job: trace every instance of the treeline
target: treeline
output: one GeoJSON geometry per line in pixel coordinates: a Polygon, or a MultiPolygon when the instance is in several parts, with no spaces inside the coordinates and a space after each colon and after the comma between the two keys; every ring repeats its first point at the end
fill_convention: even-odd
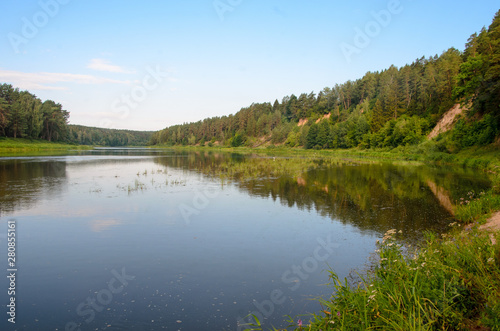
{"type": "Polygon", "coordinates": [[[22,91],[8,84],[0,84],[0,137],[4,137],[40,139],[44,139],[50,141],[61,141],[66,139],[67,133],[67,125],[69,117],[69,112],[63,109],[61,105],[51,100],[47,100],[43,102],[33,94],[27,91],[22,91]]]}
{"type": "Polygon", "coordinates": [[[137,131],[99,128],[93,127],[89,127],[78,125],[68,125],[68,140],[69,142],[81,145],[93,145],[117,147],[122,146],[144,146],[148,144],[153,133],[152,131],[137,131]]]}
{"type": "Polygon", "coordinates": [[[153,132],[107,129],[68,124],[70,113],[63,109],[61,104],[48,100],[43,102],[33,94],[27,91],[21,91],[9,84],[0,84],[0,137],[24,138],[33,139],[43,139],[49,141],[55,141],[72,143],[82,145],[119,146],[146,146],[150,140],[153,132]]]}
{"type": "MultiPolygon", "coordinates": [[[[310,148],[393,147],[420,143],[445,112],[460,101],[468,110],[465,117],[445,140],[444,148],[453,149],[474,145],[490,144],[499,133],[500,79],[500,10],[489,28],[471,36],[464,52],[451,48],[439,56],[418,59],[411,64],[398,68],[394,66],[380,72],[369,72],[360,79],[325,88],[317,94],[313,92],[287,96],[272,103],[255,103],[233,115],[209,118],[200,122],[171,126],[152,135],[151,144],[183,145],[210,144],[216,143],[228,146],[257,146],[265,142],[310,148]]],[[[439,135],[438,140],[444,139],[439,135]]]]}

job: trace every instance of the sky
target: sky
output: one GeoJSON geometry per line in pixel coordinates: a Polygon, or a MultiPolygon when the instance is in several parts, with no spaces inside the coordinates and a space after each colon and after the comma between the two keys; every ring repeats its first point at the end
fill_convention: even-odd
{"type": "Polygon", "coordinates": [[[25,0],[21,1],[3,1],[0,5],[0,81],[31,92],[44,101],[49,99],[61,104],[70,114],[70,123],[98,127],[138,130],[158,130],[172,125],[232,114],[253,103],[270,102],[288,95],[314,92],[362,77],[366,72],[384,70],[391,65],[404,66],[423,56],[433,56],[453,47],[463,50],[470,35],[489,25],[500,6],[498,1],[362,0],[347,1],[329,0],[294,1],[276,0],[167,0],[163,1],[95,0],[25,0]]]}

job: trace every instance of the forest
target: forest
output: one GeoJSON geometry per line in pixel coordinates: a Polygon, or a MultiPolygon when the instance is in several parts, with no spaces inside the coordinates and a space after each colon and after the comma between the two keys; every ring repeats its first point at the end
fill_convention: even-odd
{"type": "Polygon", "coordinates": [[[453,152],[469,146],[490,144],[496,140],[500,132],[500,10],[489,27],[471,35],[463,51],[451,48],[439,55],[418,58],[412,63],[399,68],[392,66],[385,70],[366,73],[362,78],[325,88],[317,94],[313,92],[287,96],[272,103],[255,103],[242,109],[233,115],[208,118],[197,122],[171,126],[152,135],[151,145],[217,145],[237,147],[242,146],[256,147],[268,144],[320,149],[373,148],[415,145],[424,141],[431,130],[445,113],[457,103],[465,110],[451,132],[439,135],[435,140],[436,146],[442,151],[453,152]]]}
{"type": "Polygon", "coordinates": [[[151,138],[153,132],[146,132],[98,128],[68,124],[70,114],[62,105],[51,100],[43,101],[28,91],[21,91],[9,84],[0,84],[0,137],[24,138],[63,142],[81,145],[116,146],[145,146],[151,138]]]}
{"type": "Polygon", "coordinates": [[[439,55],[418,58],[412,63],[399,68],[392,66],[385,70],[366,73],[362,78],[325,88],[317,94],[313,92],[287,96],[273,102],[255,103],[229,116],[207,118],[197,122],[171,126],[157,132],[144,132],[96,128],[68,124],[70,114],[62,105],[51,100],[42,101],[29,91],[22,91],[6,83],[0,85],[0,137],[39,139],[84,145],[117,146],[163,145],[240,146],[254,147],[276,145],[311,149],[388,148],[421,144],[444,114],[456,104],[461,104],[463,113],[450,132],[438,135],[433,142],[439,151],[454,152],[466,147],[491,144],[496,141],[500,133],[500,10],[490,26],[470,36],[463,52],[452,47],[439,55]]]}
{"type": "Polygon", "coordinates": [[[148,144],[152,136],[153,132],[151,131],[138,131],[114,129],[109,129],[83,126],[79,125],[68,125],[68,142],[80,145],[86,145],[109,146],[113,147],[128,146],[144,146],[148,144]]]}
{"type": "Polygon", "coordinates": [[[27,91],[21,91],[9,84],[0,84],[0,137],[26,138],[35,139],[44,139],[48,141],[61,141],[65,140],[67,133],[67,125],[69,117],[69,112],[63,109],[62,105],[51,100],[42,101],[34,95],[27,91]]]}

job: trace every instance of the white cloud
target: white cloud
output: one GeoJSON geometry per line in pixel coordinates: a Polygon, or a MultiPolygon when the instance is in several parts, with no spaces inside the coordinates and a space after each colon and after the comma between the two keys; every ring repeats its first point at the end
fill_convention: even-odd
{"type": "Polygon", "coordinates": [[[20,89],[33,90],[64,90],[68,88],[57,84],[61,83],[65,83],[67,82],[81,84],[130,84],[131,82],[127,80],[115,80],[97,76],[80,74],[62,73],[50,73],[46,72],[32,73],[20,72],[18,71],[4,70],[0,68],[0,81],[11,84],[15,87],[19,87],[20,89]]]}
{"type": "Polygon", "coordinates": [[[87,66],[87,68],[95,70],[102,71],[117,73],[134,73],[131,71],[126,70],[119,66],[112,64],[108,61],[103,59],[95,58],[90,61],[90,62],[87,66]]]}

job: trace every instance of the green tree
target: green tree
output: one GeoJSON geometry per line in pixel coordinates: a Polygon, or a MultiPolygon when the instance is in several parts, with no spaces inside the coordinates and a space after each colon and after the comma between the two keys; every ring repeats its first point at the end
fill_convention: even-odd
{"type": "Polygon", "coordinates": [[[467,46],[465,53],[467,57],[466,61],[460,66],[460,72],[458,75],[458,81],[454,93],[457,98],[462,98],[467,102],[472,103],[474,112],[491,113],[497,113],[500,105],[500,11],[498,11],[495,16],[492,23],[488,29],[483,29],[479,35],[472,35],[467,46]]]}
{"type": "Polygon", "coordinates": [[[243,145],[243,136],[241,134],[237,133],[236,133],[231,142],[231,146],[234,147],[239,147],[239,146],[243,145]]]}
{"type": "Polygon", "coordinates": [[[69,114],[66,110],[63,110],[61,105],[56,103],[51,100],[46,100],[42,105],[41,109],[43,116],[43,122],[42,137],[48,141],[61,140],[65,139],[67,131],[67,125],[69,114]]]}
{"type": "Polygon", "coordinates": [[[322,148],[328,148],[330,132],[330,127],[328,123],[328,121],[324,120],[319,123],[319,126],[316,140],[316,144],[320,146],[322,148]]]}
{"type": "Polygon", "coordinates": [[[10,111],[10,107],[7,101],[2,97],[0,97],[0,127],[2,131],[2,136],[6,136],[5,128],[9,125],[10,111]]]}
{"type": "Polygon", "coordinates": [[[18,99],[11,105],[11,110],[9,116],[10,129],[14,138],[22,137],[26,129],[26,111],[23,107],[22,103],[18,99]]]}
{"type": "Polygon", "coordinates": [[[28,137],[36,139],[40,137],[42,129],[43,121],[43,115],[41,110],[42,106],[41,100],[37,98],[33,95],[27,92],[22,92],[20,96],[20,101],[21,105],[25,111],[26,115],[26,127],[25,132],[28,137]]]}
{"type": "Polygon", "coordinates": [[[382,101],[378,98],[373,109],[372,113],[371,124],[371,128],[372,132],[376,132],[380,130],[390,118],[390,116],[386,110],[384,109],[382,101]]]}
{"type": "Polygon", "coordinates": [[[318,125],[315,123],[313,123],[310,127],[307,134],[306,147],[308,149],[314,148],[317,144],[317,140],[319,129],[318,125]]]}

